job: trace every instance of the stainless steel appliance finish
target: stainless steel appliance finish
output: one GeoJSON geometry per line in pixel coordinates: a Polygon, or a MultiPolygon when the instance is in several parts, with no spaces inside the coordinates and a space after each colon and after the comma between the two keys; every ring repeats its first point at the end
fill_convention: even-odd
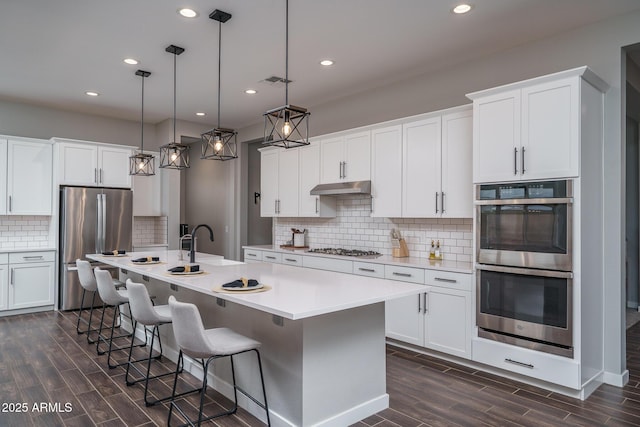
{"type": "Polygon", "coordinates": [[[568,357],[573,357],[573,327],[572,323],[573,274],[568,272],[518,268],[488,265],[477,265],[476,277],[477,283],[476,293],[477,297],[476,318],[480,336],[499,341],[568,357]]]}
{"type": "Polygon", "coordinates": [[[357,194],[371,194],[371,181],[353,181],[351,182],[343,182],[324,184],[319,184],[310,190],[310,195],[328,195],[332,196],[336,195],[357,194]]]}
{"type": "Polygon", "coordinates": [[[346,256],[365,258],[374,258],[382,255],[380,253],[375,251],[365,250],[352,249],[336,248],[317,248],[306,251],[312,253],[317,253],[333,255],[346,256]]]}
{"type": "Polygon", "coordinates": [[[476,235],[477,263],[565,271],[572,271],[573,211],[573,186],[571,180],[483,185],[476,186],[476,235]]]}
{"type": "MultiPolygon", "coordinates": [[[[84,258],[86,253],[99,253],[104,251],[119,250],[131,251],[132,247],[132,190],[83,187],[60,187],[60,224],[59,245],[60,251],[59,270],[59,308],[63,310],[79,309],[82,289],[77,276],[75,260],[84,258]]],[[[92,265],[112,270],[114,277],[118,270],[102,264],[92,262],[92,265]]],[[[102,305],[101,301],[95,304],[102,305]]]]}

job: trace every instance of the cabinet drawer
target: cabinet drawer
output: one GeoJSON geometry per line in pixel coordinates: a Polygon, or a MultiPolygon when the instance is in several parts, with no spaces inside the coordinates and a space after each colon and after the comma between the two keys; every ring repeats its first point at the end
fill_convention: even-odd
{"type": "Polygon", "coordinates": [[[472,342],[472,360],[512,372],[574,389],[581,389],[579,363],[568,358],[539,352],[481,338],[475,338],[472,342]]]}
{"type": "Polygon", "coordinates": [[[444,288],[461,290],[466,291],[472,291],[473,281],[473,274],[456,273],[452,272],[433,270],[425,270],[425,283],[429,285],[436,286],[444,288]]]}
{"type": "Polygon", "coordinates": [[[255,250],[251,249],[245,249],[244,252],[244,260],[247,261],[261,261],[262,259],[262,255],[263,255],[262,251],[255,250]]]}
{"type": "Polygon", "coordinates": [[[282,264],[287,264],[302,267],[303,263],[303,257],[300,255],[288,254],[284,253],[286,254],[280,254],[282,255],[281,260],[282,264]]]}
{"type": "Polygon", "coordinates": [[[9,260],[9,254],[5,253],[4,254],[0,254],[0,264],[7,264],[9,260]]]}
{"type": "Polygon", "coordinates": [[[353,273],[359,275],[383,278],[385,277],[384,264],[371,263],[356,261],[353,264],[353,273]]]}
{"type": "Polygon", "coordinates": [[[423,284],[425,283],[425,273],[424,269],[408,267],[397,266],[389,265],[385,265],[385,278],[395,280],[423,284]]]}
{"type": "Polygon", "coordinates": [[[281,263],[282,259],[282,255],[281,253],[271,252],[263,252],[262,257],[263,262],[274,263],[281,263]]]}
{"type": "Polygon", "coordinates": [[[51,251],[41,251],[37,252],[29,252],[9,253],[9,262],[12,264],[22,263],[41,262],[53,262],[55,258],[55,252],[51,251]]]}
{"type": "Polygon", "coordinates": [[[303,266],[306,267],[345,273],[353,273],[353,261],[329,258],[314,256],[303,256],[303,266]]]}

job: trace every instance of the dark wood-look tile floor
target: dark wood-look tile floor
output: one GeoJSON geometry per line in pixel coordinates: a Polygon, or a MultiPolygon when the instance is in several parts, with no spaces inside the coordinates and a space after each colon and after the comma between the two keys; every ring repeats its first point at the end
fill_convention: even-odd
{"type": "MultiPolygon", "coordinates": [[[[492,426],[550,426],[569,425],[592,426],[640,426],[640,323],[627,330],[627,364],[631,373],[629,384],[622,388],[603,385],[584,402],[521,383],[413,352],[392,347],[387,347],[387,385],[390,396],[390,408],[357,423],[358,427],[492,426]]],[[[168,412],[166,403],[146,408],[143,402],[143,387],[139,384],[127,387],[124,380],[124,368],[109,369],[106,365],[106,355],[96,356],[95,345],[87,345],[85,336],[75,333],[75,312],[50,312],[0,318],[0,426],[105,426],[165,426],[168,412]],[[10,404],[27,403],[26,412],[19,412],[10,404]]],[[[229,426],[256,426],[264,425],[241,408],[237,414],[212,421],[206,425],[229,426]]],[[[230,407],[230,401],[211,389],[207,396],[207,410],[211,412],[230,407]]],[[[168,376],[151,389],[158,395],[169,394],[173,376],[168,376]]],[[[164,360],[154,365],[155,374],[174,369],[176,365],[164,360]]],[[[194,415],[198,404],[197,395],[187,397],[190,412],[194,415]]],[[[186,382],[182,388],[198,385],[198,381],[189,374],[182,374],[186,382]]],[[[117,359],[122,360],[126,352],[119,352],[117,359]]],[[[139,348],[138,358],[146,353],[139,348]]]]}

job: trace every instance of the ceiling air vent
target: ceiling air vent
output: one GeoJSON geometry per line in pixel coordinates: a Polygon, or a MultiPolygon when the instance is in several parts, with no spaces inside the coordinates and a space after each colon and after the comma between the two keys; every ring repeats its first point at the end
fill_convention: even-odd
{"type": "Polygon", "coordinates": [[[261,81],[261,83],[265,83],[271,85],[278,86],[283,85],[286,83],[292,83],[292,80],[288,80],[282,77],[276,76],[271,76],[261,81]]]}

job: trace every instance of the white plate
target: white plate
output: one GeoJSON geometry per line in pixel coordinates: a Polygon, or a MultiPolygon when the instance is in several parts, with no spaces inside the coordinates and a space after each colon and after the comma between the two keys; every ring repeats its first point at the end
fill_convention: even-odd
{"type": "Polygon", "coordinates": [[[249,287],[236,287],[234,288],[221,286],[221,289],[227,291],[248,291],[253,290],[260,289],[264,286],[261,282],[257,286],[249,287]]]}
{"type": "Polygon", "coordinates": [[[204,270],[198,270],[200,271],[190,272],[168,272],[172,275],[195,275],[204,273],[204,270]]]}
{"type": "Polygon", "coordinates": [[[139,265],[145,265],[158,264],[162,262],[160,261],[146,261],[142,262],[130,261],[134,264],[139,265]]]}

